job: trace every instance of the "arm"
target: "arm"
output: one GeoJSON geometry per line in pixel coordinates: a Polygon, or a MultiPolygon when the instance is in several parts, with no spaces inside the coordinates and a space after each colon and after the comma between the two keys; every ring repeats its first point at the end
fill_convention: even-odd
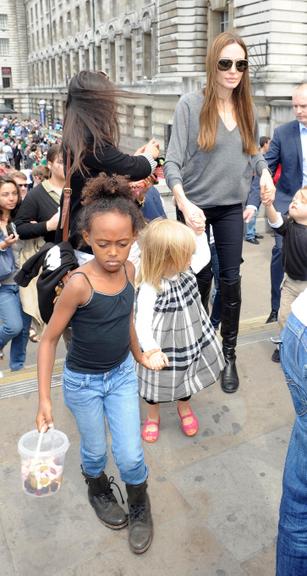
{"type": "Polygon", "coordinates": [[[184,97],[179,100],[176,107],[174,117],[171,136],[167,151],[164,167],[164,171],[166,182],[169,187],[172,191],[175,199],[176,204],[183,214],[187,225],[191,227],[196,233],[201,233],[205,225],[205,218],[202,210],[187,199],[183,187],[182,171],[186,158],[186,154],[188,146],[189,128],[189,119],[190,111],[187,103],[184,97]]]}
{"type": "MultiPolygon", "coordinates": [[[[108,174],[117,174],[127,176],[136,181],[145,178],[150,175],[156,166],[156,163],[153,156],[147,149],[142,154],[132,155],[126,154],[117,149],[116,147],[109,145],[96,152],[96,155],[92,154],[87,154],[88,165],[98,172],[106,170],[108,174]]],[[[155,154],[154,149],[151,150],[155,154]]]]}
{"type": "Polygon", "coordinates": [[[39,405],[36,420],[37,430],[45,429],[45,432],[53,422],[50,392],[51,379],[54,363],[57,344],[61,336],[78,306],[86,300],[86,288],[84,284],[84,280],[78,276],[71,278],[65,286],[55,306],[54,311],[40,342],[38,352],[38,373],[39,405]]]}
{"type": "Polygon", "coordinates": [[[278,213],[273,205],[274,204],[270,204],[265,207],[266,213],[270,226],[275,229],[280,227],[284,225],[284,221],[279,211],[278,213]]]}
{"type": "Polygon", "coordinates": [[[191,263],[191,267],[194,273],[196,274],[210,262],[211,258],[211,254],[208,242],[206,233],[204,232],[200,235],[195,235],[196,250],[192,257],[191,263]]]}
{"type": "Polygon", "coordinates": [[[55,223],[54,221],[57,216],[57,208],[55,205],[53,211],[53,202],[50,198],[50,207],[48,202],[49,197],[45,198],[43,190],[42,195],[41,199],[37,193],[37,189],[34,189],[34,194],[32,190],[27,194],[20,206],[14,221],[19,235],[21,239],[28,239],[43,236],[50,230],[54,230],[55,223]],[[42,215],[44,215],[48,212],[48,217],[42,221],[42,215]],[[54,213],[50,216],[49,217],[50,212],[54,213]]]}

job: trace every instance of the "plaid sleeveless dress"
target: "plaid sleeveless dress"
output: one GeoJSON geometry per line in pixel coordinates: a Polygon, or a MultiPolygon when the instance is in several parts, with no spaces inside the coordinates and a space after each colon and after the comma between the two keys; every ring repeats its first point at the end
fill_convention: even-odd
{"type": "Polygon", "coordinates": [[[152,328],[154,338],[169,360],[169,366],[159,371],[149,370],[138,363],[137,370],[141,397],[154,402],[164,402],[177,400],[193,394],[214,383],[218,378],[225,365],[222,350],[214,329],[202,305],[195,276],[191,270],[179,274],[176,279],[163,280],[162,292],[157,293],[154,309],[152,328]]]}

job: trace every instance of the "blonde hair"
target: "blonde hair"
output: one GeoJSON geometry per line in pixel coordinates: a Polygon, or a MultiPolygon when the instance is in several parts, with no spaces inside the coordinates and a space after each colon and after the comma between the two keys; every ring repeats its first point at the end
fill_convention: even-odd
{"type": "Polygon", "coordinates": [[[140,238],[141,256],[141,262],[140,271],[137,280],[138,285],[146,281],[159,291],[161,288],[161,281],[164,276],[177,274],[184,271],[189,267],[193,253],[195,252],[196,246],[194,236],[192,230],[182,223],[173,220],[165,219],[156,219],[149,224],[141,234],[140,238]]]}
{"type": "MultiPolygon", "coordinates": [[[[209,49],[207,56],[206,66],[207,74],[207,82],[203,92],[204,94],[204,101],[200,115],[200,129],[198,139],[199,147],[205,150],[211,150],[215,145],[217,131],[219,118],[218,111],[217,76],[217,64],[222,50],[227,46],[234,43],[239,45],[244,51],[244,58],[248,59],[247,48],[242,38],[233,32],[229,31],[219,34],[214,40],[209,49]]],[[[240,82],[237,87],[233,90],[232,96],[236,120],[240,133],[244,152],[251,155],[257,153],[257,147],[254,134],[255,128],[255,118],[248,70],[244,71],[240,82]]]]}
{"type": "Polygon", "coordinates": [[[294,195],[294,197],[298,194],[299,194],[303,201],[303,203],[307,203],[307,186],[303,186],[302,188],[298,189],[294,195]]]}

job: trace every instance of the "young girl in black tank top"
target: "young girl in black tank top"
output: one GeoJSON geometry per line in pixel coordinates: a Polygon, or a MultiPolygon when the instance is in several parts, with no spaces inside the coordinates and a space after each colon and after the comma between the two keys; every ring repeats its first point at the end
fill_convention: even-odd
{"type": "Polygon", "coordinates": [[[152,538],[152,521],[146,480],[148,473],[141,444],[138,387],[131,351],[137,361],[149,368],[150,353],[142,353],[137,342],[132,315],[134,295],[134,267],[127,259],[137,232],[143,225],[142,217],[132,199],[128,182],[121,176],[109,178],[104,174],[88,182],[83,193],[83,207],[80,224],[83,239],[92,249],[94,258],[73,272],[56,305],[52,316],[40,343],[38,357],[39,405],[36,421],[38,430],[45,429],[53,425],[50,386],[57,342],[70,321],[72,328],[72,338],[64,369],[63,388],[65,403],[74,415],[81,436],[81,451],[82,471],[88,485],[89,500],[100,520],[111,529],[121,529],[129,523],[129,542],[131,550],[136,553],[143,553],[150,545],[152,538]],[[107,448],[105,428],[106,418],[112,437],[112,451],[122,479],[127,485],[129,517],[118,504],[112,490],[110,481],[104,472],[107,460],[107,448]]]}

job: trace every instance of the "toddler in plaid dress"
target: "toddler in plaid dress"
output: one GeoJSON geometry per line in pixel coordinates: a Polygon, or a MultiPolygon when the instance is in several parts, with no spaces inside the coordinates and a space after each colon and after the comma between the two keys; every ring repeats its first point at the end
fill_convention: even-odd
{"type": "Polygon", "coordinates": [[[145,354],[148,355],[150,368],[138,365],[137,369],[139,381],[140,395],[148,404],[148,414],[142,429],[142,438],[147,442],[155,442],[159,435],[159,403],[164,402],[177,401],[177,408],[182,430],[188,436],[194,436],[198,430],[198,420],[189,403],[191,395],[212,384],[217,380],[224,367],[224,360],[221,347],[209,318],[202,305],[195,276],[194,275],[210,261],[210,251],[205,233],[196,236],[192,230],[180,222],[169,220],[155,220],[148,225],[141,239],[141,263],[136,301],[135,325],[139,342],[145,354]]]}

